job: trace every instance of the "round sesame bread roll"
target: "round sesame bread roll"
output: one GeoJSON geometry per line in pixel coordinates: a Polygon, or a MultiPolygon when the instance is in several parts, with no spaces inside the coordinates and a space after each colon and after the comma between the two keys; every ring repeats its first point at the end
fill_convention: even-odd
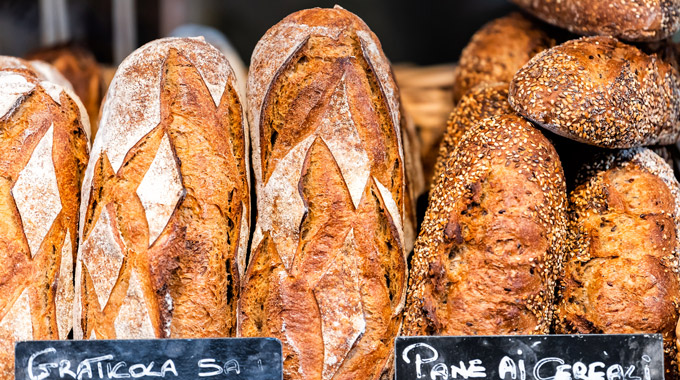
{"type": "Polygon", "coordinates": [[[465,94],[458,103],[449,117],[447,124],[446,131],[439,149],[437,160],[435,165],[432,183],[436,184],[442,176],[444,164],[453,152],[458,143],[466,131],[472,128],[481,121],[486,118],[514,112],[508,101],[508,83],[502,82],[498,83],[482,83],[476,86],[465,94]]]}
{"type": "Polygon", "coordinates": [[[526,120],[514,113],[484,120],[464,135],[454,152],[445,163],[443,178],[432,190],[431,200],[415,247],[405,313],[404,335],[470,335],[547,334],[551,325],[554,307],[554,285],[562,264],[566,230],[566,186],[559,157],[547,139],[526,120]]]}
{"type": "Polygon", "coordinates": [[[519,13],[516,12],[489,22],[473,35],[469,43],[462,51],[459,62],[454,72],[453,99],[455,105],[465,93],[480,83],[489,82],[509,82],[517,70],[523,66],[533,56],[543,50],[552,47],[555,43],[536,23],[519,13]]]}
{"type": "Polygon", "coordinates": [[[608,35],[631,41],[652,41],[659,40],[672,36],[680,27],[680,0],[620,0],[615,3],[611,0],[568,0],[556,1],[534,0],[511,0],[515,3],[539,18],[549,23],[569,30],[574,33],[585,35],[608,35]]]}
{"type": "Polygon", "coordinates": [[[545,128],[565,137],[581,142],[606,148],[626,148],[658,144],[664,145],[676,142],[680,134],[680,77],[677,70],[654,55],[647,55],[635,47],[622,43],[611,37],[587,37],[567,42],[539,54],[516,73],[510,85],[509,101],[516,111],[545,128]]]}
{"type": "MultiPolygon", "coordinates": [[[[675,331],[679,313],[680,295],[678,258],[680,251],[679,229],[680,223],[680,186],[675,178],[671,167],[660,157],[647,148],[636,148],[611,154],[586,167],[580,175],[584,181],[570,195],[568,244],[569,252],[559,293],[560,302],[557,310],[556,329],[558,333],[659,333],[663,335],[667,369],[677,374],[675,331]]],[[[678,379],[669,372],[668,379],[678,379]]]]}

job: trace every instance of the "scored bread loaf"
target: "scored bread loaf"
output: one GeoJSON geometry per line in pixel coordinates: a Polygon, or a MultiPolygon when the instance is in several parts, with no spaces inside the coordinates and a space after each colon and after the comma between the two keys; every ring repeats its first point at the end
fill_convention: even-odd
{"type": "Polygon", "coordinates": [[[258,43],[253,53],[248,82],[248,106],[252,139],[258,218],[240,304],[239,332],[244,337],[267,336],[279,338],[283,343],[284,379],[368,379],[389,378],[392,368],[393,342],[399,331],[406,286],[406,266],[403,231],[405,186],[398,92],[387,60],[376,37],[361,19],[337,6],[333,9],[312,9],[296,12],[271,28],[258,43]]]}
{"type": "Polygon", "coordinates": [[[14,343],[22,340],[66,339],[72,328],[72,311],[74,295],[73,278],[73,265],[77,250],[79,217],[80,187],[88,160],[87,115],[82,113],[78,98],[73,98],[61,87],[46,81],[42,81],[30,72],[0,71],[0,194],[0,259],[3,264],[0,273],[0,379],[14,379],[14,343]]]}
{"type": "Polygon", "coordinates": [[[405,335],[470,335],[547,334],[551,325],[554,308],[554,287],[563,260],[566,229],[566,186],[559,157],[546,138],[526,120],[513,113],[485,119],[465,134],[445,164],[442,180],[433,188],[428,209],[417,240],[412,261],[403,328],[405,335]]]}
{"type": "Polygon", "coordinates": [[[580,173],[583,183],[570,194],[568,254],[559,295],[560,301],[557,310],[556,327],[557,333],[659,333],[663,335],[668,375],[667,379],[677,379],[675,332],[680,302],[680,291],[678,262],[680,251],[680,186],[675,178],[671,167],[660,157],[647,148],[636,148],[610,154],[588,166],[580,173]]]}
{"type": "Polygon", "coordinates": [[[631,45],[624,44],[611,37],[586,37],[570,41],[539,54],[516,73],[510,85],[509,101],[516,111],[550,131],[574,140],[606,148],[625,148],[657,144],[665,145],[674,143],[680,135],[680,76],[677,70],[654,55],[648,55],[631,45]]]}
{"type": "Polygon", "coordinates": [[[512,0],[518,5],[539,18],[549,23],[569,30],[574,33],[586,35],[607,35],[633,41],[650,41],[659,40],[672,36],[680,27],[680,0],[623,0],[615,2],[608,0],[566,0],[556,1],[534,0],[512,0]]]}
{"type": "Polygon", "coordinates": [[[84,178],[79,255],[76,269],[75,338],[168,338],[232,337],[236,331],[236,303],[239,296],[249,231],[248,141],[234,76],[224,56],[200,38],[168,38],[151,42],[138,49],[122,62],[113,80],[103,107],[99,133],[94,140],[90,163],[84,178]]]}
{"type": "Polygon", "coordinates": [[[441,180],[445,163],[453,153],[455,148],[465,132],[473,128],[484,119],[493,116],[499,116],[514,112],[508,101],[508,83],[502,82],[490,83],[492,82],[485,82],[476,86],[467,92],[459,101],[448,119],[445,133],[441,144],[434,170],[432,183],[436,185],[441,180]]]}
{"type": "Polygon", "coordinates": [[[27,58],[31,60],[43,61],[51,64],[72,84],[74,91],[80,98],[88,111],[88,114],[92,123],[92,137],[96,135],[97,130],[99,110],[105,91],[105,87],[102,81],[100,67],[92,53],[84,48],[67,44],[44,48],[29,54],[27,58]]]}
{"type": "Polygon", "coordinates": [[[489,82],[510,82],[516,71],[520,68],[536,54],[554,45],[555,41],[546,34],[535,22],[519,13],[515,12],[509,15],[499,18],[488,23],[473,35],[469,43],[462,51],[459,62],[454,71],[453,98],[455,105],[465,93],[480,83],[489,82]]]}

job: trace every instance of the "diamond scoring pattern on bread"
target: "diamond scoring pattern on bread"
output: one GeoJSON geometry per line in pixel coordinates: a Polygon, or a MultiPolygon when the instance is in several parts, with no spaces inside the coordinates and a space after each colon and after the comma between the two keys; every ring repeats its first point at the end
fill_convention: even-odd
{"type": "Polygon", "coordinates": [[[76,273],[75,336],[104,339],[169,337],[184,338],[234,336],[236,327],[236,303],[240,290],[240,261],[247,243],[242,237],[249,227],[249,196],[246,135],[243,128],[242,113],[232,73],[225,58],[211,46],[199,39],[162,39],[144,46],[127,58],[117,73],[103,109],[102,121],[84,186],[87,197],[81,208],[83,219],[81,234],[83,243],[76,273]],[[87,260],[99,244],[88,245],[89,240],[99,241],[107,235],[96,230],[98,223],[111,230],[110,246],[123,254],[121,260],[112,264],[101,260],[87,260]],[[112,285],[105,298],[97,284],[97,277],[109,279],[112,285]],[[116,168],[109,159],[112,154],[122,159],[116,168]],[[136,136],[140,136],[126,152],[120,150],[136,136]],[[126,108],[124,95],[131,96],[132,101],[126,108]],[[146,129],[154,119],[160,121],[150,129],[146,129]]]}
{"type": "Polygon", "coordinates": [[[404,171],[398,95],[389,66],[377,40],[364,23],[351,13],[337,7],[333,9],[313,9],[294,13],[268,31],[255,49],[249,79],[249,114],[253,140],[253,160],[259,212],[240,308],[240,333],[244,336],[276,336],[284,342],[284,377],[292,379],[312,379],[377,378],[390,374],[393,340],[400,328],[405,291],[406,268],[403,245],[404,171]]]}
{"type": "Polygon", "coordinates": [[[77,241],[79,193],[81,180],[88,160],[87,117],[82,117],[77,101],[57,86],[38,79],[32,72],[0,71],[0,96],[2,100],[0,128],[3,132],[0,142],[0,251],[5,267],[0,274],[0,343],[0,377],[12,377],[14,368],[13,345],[17,340],[48,339],[65,339],[71,330],[72,265],[77,249],[71,242],[77,241]]]}

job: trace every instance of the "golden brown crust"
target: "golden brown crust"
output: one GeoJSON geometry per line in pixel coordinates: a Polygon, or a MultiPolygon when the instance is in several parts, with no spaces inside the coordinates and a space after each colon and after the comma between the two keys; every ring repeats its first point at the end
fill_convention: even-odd
{"type": "Polygon", "coordinates": [[[474,34],[468,44],[462,52],[458,65],[454,71],[453,101],[455,105],[463,95],[478,84],[486,82],[510,82],[515,72],[535,55],[545,49],[552,47],[555,43],[536,23],[519,13],[516,12],[490,22],[474,34]]]}
{"type": "Polygon", "coordinates": [[[478,85],[466,93],[458,103],[448,119],[445,133],[441,144],[439,148],[439,152],[435,166],[432,182],[434,184],[441,180],[445,163],[453,153],[458,143],[463,136],[465,132],[473,128],[484,119],[489,117],[498,116],[514,112],[508,101],[508,83],[483,83],[478,85]]]}
{"type": "Polygon", "coordinates": [[[99,110],[104,92],[104,85],[102,82],[99,66],[91,52],[79,47],[68,45],[64,45],[44,49],[31,53],[27,59],[41,60],[52,64],[72,84],[74,90],[85,106],[92,124],[91,126],[92,132],[91,136],[93,141],[97,131],[98,118],[99,110]]]}
{"type": "Polygon", "coordinates": [[[378,379],[391,374],[393,341],[400,329],[406,284],[406,262],[404,252],[404,208],[410,206],[405,184],[404,162],[398,93],[387,61],[376,38],[358,17],[340,8],[312,9],[294,13],[270,29],[256,47],[249,77],[248,100],[254,151],[253,157],[258,197],[258,222],[252,244],[252,252],[239,305],[240,317],[239,331],[242,336],[274,336],[283,341],[284,375],[287,379],[378,379]]]}
{"type": "Polygon", "coordinates": [[[617,2],[615,6],[611,0],[566,0],[554,2],[549,2],[542,0],[512,0],[518,5],[543,20],[554,25],[565,28],[574,33],[585,35],[608,35],[631,41],[652,41],[659,40],[672,36],[680,26],[680,0],[625,0],[617,2]]]}
{"type": "Polygon", "coordinates": [[[584,182],[570,194],[569,255],[560,289],[560,302],[557,310],[556,329],[558,333],[661,333],[664,338],[667,371],[677,371],[675,335],[680,299],[680,279],[678,271],[678,254],[680,245],[677,234],[680,187],[674,177],[671,167],[650,150],[641,148],[611,154],[583,171],[584,182]]]}
{"type": "Polygon", "coordinates": [[[554,286],[562,261],[566,228],[566,185],[558,156],[549,141],[527,121],[513,113],[484,120],[464,135],[455,151],[445,163],[442,179],[432,191],[431,200],[414,252],[403,331],[407,335],[479,335],[548,333],[552,319],[554,286]]]}
{"type": "Polygon", "coordinates": [[[88,140],[78,106],[65,92],[55,94],[56,99],[49,95],[41,82],[32,75],[2,72],[0,76],[0,98],[16,100],[11,109],[0,117],[0,128],[3,132],[0,138],[0,246],[0,258],[4,264],[0,273],[0,378],[14,378],[14,341],[23,340],[66,339],[71,329],[71,309],[73,301],[72,267],[77,251],[78,211],[80,199],[80,186],[88,159],[88,140]],[[19,96],[5,84],[21,78],[31,88],[19,96]]]}
{"type": "Polygon", "coordinates": [[[88,168],[89,178],[84,187],[89,194],[83,208],[84,216],[79,267],[76,280],[80,288],[81,313],[77,317],[79,336],[104,339],[170,337],[183,338],[235,336],[236,332],[236,305],[240,294],[243,251],[247,237],[250,204],[246,162],[247,152],[241,107],[233,76],[224,57],[211,46],[199,39],[162,39],[146,45],[126,59],[114,81],[115,90],[104,105],[102,128],[93,148],[97,160],[88,168]],[[139,133],[140,124],[122,126],[115,121],[137,115],[131,102],[128,109],[115,107],[129,100],[117,98],[116,93],[135,90],[144,110],[157,110],[160,121],[128,150],[117,167],[108,159],[122,150],[114,142],[124,133],[139,133]],[[141,78],[155,84],[148,88],[135,86],[141,78]],[[217,103],[210,90],[216,87],[222,90],[217,103]],[[205,69],[211,70],[224,69],[219,75],[205,69]],[[112,109],[122,110],[121,114],[113,115],[112,109]],[[145,65],[157,68],[145,70],[145,65]]]}
{"type": "Polygon", "coordinates": [[[566,137],[582,142],[606,148],[622,148],[658,144],[664,145],[674,143],[680,134],[680,76],[676,69],[654,56],[649,56],[638,49],[609,37],[586,37],[577,40],[573,40],[545,51],[535,57],[517,73],[511,82],[509,100],[516,111],[547,129],[566,137]]]}

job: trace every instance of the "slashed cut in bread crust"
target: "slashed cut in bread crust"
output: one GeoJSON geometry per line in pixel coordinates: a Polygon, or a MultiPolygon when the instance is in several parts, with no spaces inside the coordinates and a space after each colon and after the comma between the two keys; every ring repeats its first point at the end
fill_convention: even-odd
{"type": "Polygon", "coordinates": [[[393,341],[399,333],[406,286],[406,264],[404,248],[405,166],[402,148],[398,92],[387,60],[376,37],[360,18],[338,6],[333,9],[309,9],[292,14],[269,30],[255,48],[249,73],[248,100],[258,207],[258,219],[240,305],[240,333],[244,336],[274,336],[283,342],[285,379],[368,379],[391,378],[393,341]]]}

